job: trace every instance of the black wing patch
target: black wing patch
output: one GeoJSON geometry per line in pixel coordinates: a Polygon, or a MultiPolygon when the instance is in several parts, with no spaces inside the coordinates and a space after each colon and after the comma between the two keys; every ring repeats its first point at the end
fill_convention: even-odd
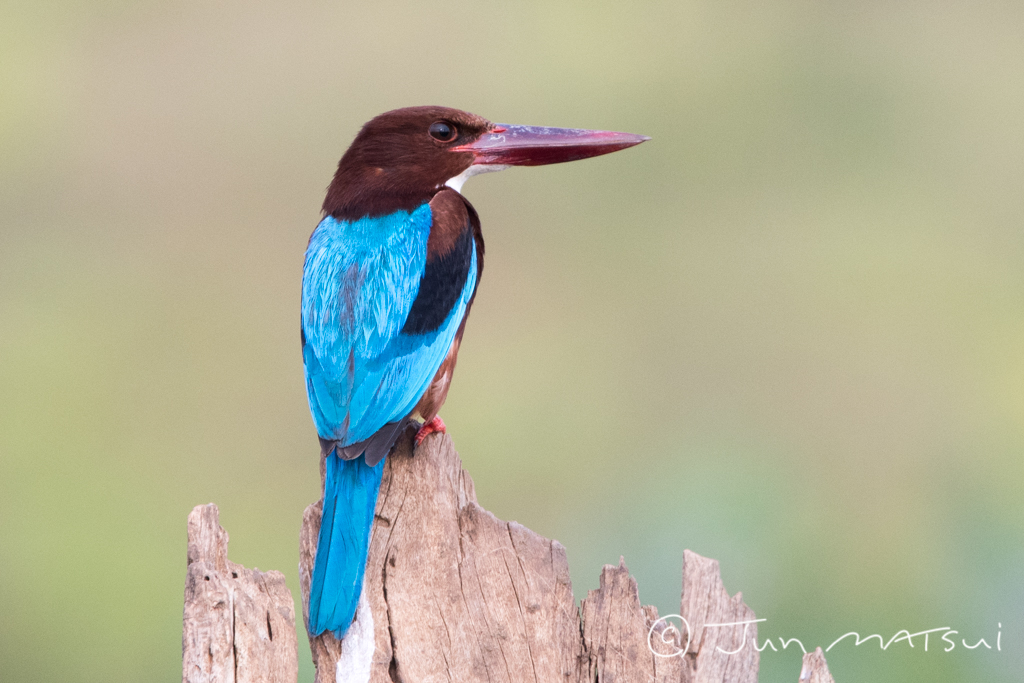
{"type": "Polygon", "coordinates": [[[450,250],[446,253],[432,258],[428,257],[424,273],[421,279],[418,292],[402,330],[404,334],[420,334],[433,331],[439,328],[449,314],[459,298],[465,285],[470,269],[473,251],[475,247],[471,225],[468,222],[450,250]]]}

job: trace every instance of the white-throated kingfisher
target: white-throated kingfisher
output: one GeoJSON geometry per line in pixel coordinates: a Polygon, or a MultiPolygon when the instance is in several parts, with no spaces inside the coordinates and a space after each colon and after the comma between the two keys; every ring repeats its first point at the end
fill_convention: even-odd
{"type": "Polygon", "coordinates": [[[416,438],[445,428],[437,414],[447,395],[466,323],[483,267],[484,244],[477,212],[459,191],[468,177],[514,165],[530,166],[578,160],[627,148],[649,138],[628,133],[494,124],[474,114],[444,107],[413,107],[386,112],[365,124],[341,159],[323,205],[324,217],[311,236],[305,258],[302,286],[301,337],[308,398],[326,464],[322,517],[308,604],[309,629],[315,636],[329,629],[341,638],[351,623],[360,597],[374,512],[386,456],[409,421],[416,415],[425,421],[416,438]]]}

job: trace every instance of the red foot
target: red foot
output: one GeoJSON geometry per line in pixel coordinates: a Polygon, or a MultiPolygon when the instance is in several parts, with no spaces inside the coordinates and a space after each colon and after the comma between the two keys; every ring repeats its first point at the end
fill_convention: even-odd
{"type": "Polygon", "coordinates": [[[446,426],[440,416],[435,416],[431,421],[423,424],[418,431],[415,437],[415,443],[418,447],[424,439],[431,434],[436,433],[446,433],[446,426]]]}

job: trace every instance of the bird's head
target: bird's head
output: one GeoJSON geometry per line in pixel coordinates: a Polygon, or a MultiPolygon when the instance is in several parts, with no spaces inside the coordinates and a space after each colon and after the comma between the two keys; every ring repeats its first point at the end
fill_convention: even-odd
{"type": "Polygon", "coordinates": [[[426,201],[447,184],[459,191],[466,178],[479,173],[503,169],[513,165],[531,166],[578,160],[627,148],[649,139],[644,136],[615,132],[496,124],[476,115],[450,108],[428,106],[399,109],[382,114],[365,124],[342,158],[323,205],[325,213],[341,219],[356,219],[369,215],[382,215],[398,210],[411,210],[426,201]]]}

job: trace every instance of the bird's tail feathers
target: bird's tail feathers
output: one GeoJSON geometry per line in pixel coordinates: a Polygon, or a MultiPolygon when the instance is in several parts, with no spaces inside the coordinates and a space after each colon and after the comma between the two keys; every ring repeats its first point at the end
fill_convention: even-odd
{"type": "Polygon", "coordinates": [[[371,530],[384,464],[382,457],[371,466],[363,455],[347,460],[332,452],[327,455],[322,516],[309,597],[309,627],[314,636],[330,629],[340,640],[351,624],[359,599],[364,577],[371,530]]]}

